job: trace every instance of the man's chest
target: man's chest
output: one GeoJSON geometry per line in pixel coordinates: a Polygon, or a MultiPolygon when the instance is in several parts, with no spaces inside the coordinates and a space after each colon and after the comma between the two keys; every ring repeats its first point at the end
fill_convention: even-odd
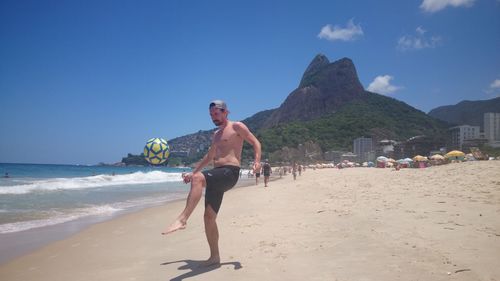
{"type": "Polygon", "coordinates": [[[225,128],[224,130],[221,130],[216,133],[214,137],[214,144],[217,146],[223,146],[236,143],[241,142],[239,135],[234,130],[229,128],[225,128]]]}

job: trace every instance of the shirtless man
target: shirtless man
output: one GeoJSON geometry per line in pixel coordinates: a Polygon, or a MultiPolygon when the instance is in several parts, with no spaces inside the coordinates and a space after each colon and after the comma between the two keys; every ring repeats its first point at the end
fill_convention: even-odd
{"type": "Polygon", "coordinates": [[[252,146],[254,150],[254,159],[253,172],[260,171],[261,145],[257,139],[243,123],[230,121],[227,118],[229,112],[225,103],[220,100],[210,102],[209,111],[212,121],[219,128],[214,134],[211,146],[207,153],[199,163],[192,173],[187,173],[182,175],[185,183],[191,183],[191,188],[187,200],[185,208],[182,212],[172,224],[166,228],[162,234],[168,234],[186,227],[188,219],[200,200],[204,187],[206,187],[205,196],[205,206],[204,219],[206,236],[210,249],[210,258],[202,264],[208,266],[220,263],[220,257],[218,245],[219,234],[216,222],[217,214],[221,204],[224,192],[232,188],[238,182],[243,142],[248,141],[252,146]],[[201,172],[202,168],[208,165],[212,161],[214,168],[201,172]]]}

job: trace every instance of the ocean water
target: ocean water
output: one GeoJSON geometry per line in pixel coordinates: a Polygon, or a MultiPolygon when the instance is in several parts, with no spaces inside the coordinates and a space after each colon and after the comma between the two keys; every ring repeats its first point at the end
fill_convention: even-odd
{"type": "Polygon", "coordinates": [[[118,212],[158,205],[170,201],[186,197],[189,190],[189,185],[184,184],[181,179],[182,172],[191,171],[187,168],[123,167],[97,166],[58,165],[26,164],[8,164],[0,163],[0,234],[12,233],[49,226],[91,217],[111,217],[118,212]]]}

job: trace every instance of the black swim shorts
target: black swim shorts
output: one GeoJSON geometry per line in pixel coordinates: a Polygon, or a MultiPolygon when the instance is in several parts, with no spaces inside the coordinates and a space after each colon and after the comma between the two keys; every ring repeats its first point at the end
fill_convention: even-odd
{"type": "Polygon", "coordinates": [[[215,212],[218,213],[223,197],[224,192],[230,189],[238,182],[239,176],[240,167],[229,165],[224,166],[216,167],[210,170],[207,170],[202,172],[205,178],[207,184],[205,192],[205,209],[209,204],[215,212]]]}

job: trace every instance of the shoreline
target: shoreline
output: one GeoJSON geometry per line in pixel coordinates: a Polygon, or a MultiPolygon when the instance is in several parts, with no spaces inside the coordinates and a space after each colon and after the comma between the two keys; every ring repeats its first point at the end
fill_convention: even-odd
{"type": "Polygon", "coordinates": [[[295,180],[289,175],[271,183],[269,188],[263,188],[263,182],[244,188],[236,188],[225,194],[218,220],[220,234],[221,266],[200,269],[195,266],[209,255],[203,225],[203,208],[197,207],[190,218],[187,228],[165,236],[159,234],[178,214],[185,204],[181,201],[145,209],[94,225],[66,239],[55,242],[0,266],[0,278],[7,280],[184,280],[265,280],[272,276],[288,280],[500,280],[499,256],[500,248],[500,161],[478,161],[437,166],[424,169],[392,169],[358,168],[308,170],[295,180]]]}
{"type": "MultiPolygon", "coordinates": [[[[87,217],[80,218],[66,222],[47,226],[39,227],[21,231],[8,233],[0,233],[0,266],[18,258],[42,248],[55,242],[69,238],[94,225],[116,219],[120,217],[147,209],[170,204],[180,201],[186,201],[185,197],[181,198],[175,199],[151,205],[139,206],[124,210],[118,211],[112,214],[104,215],[91,215],[87,217]]],[[[238,182],[235,188],[240,188],[254,185],[254,178],[241,178],[238,182]]],[[[187,192],[190,186],[186,186],[187,192]]]]}

